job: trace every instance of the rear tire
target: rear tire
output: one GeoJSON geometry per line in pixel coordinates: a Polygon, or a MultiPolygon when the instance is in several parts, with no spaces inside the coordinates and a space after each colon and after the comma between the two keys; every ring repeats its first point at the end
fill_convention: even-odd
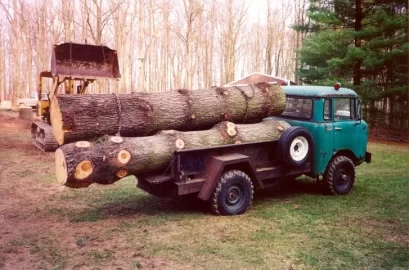
{"type": "Polygon", "coordinates": [[[354,183],[355,179],[355,168],[352,160],[345,156],[338,156],[332,159],[327,168],[324,174],[324,184],[327,190],[330,194],[337,195],[343,195],[349,193],[354,183]]]}
{"type": "Polygon", "coordinates": [[[217,184],[210,199],[210,204],[212,212],[218,215],[238,215],[244,213],[250,206],[252,202],[253,198],[253,185],[249,176],[243,172],[238,170],[231,170],[223,173],[223,174],[217,184]]]}

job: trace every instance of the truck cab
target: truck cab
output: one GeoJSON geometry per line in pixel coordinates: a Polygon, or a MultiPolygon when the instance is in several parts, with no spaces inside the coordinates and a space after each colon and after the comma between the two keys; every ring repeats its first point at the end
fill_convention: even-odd
{"type": "Polygon", "coordinates": [[[174,153],[173,158],[166,171],[159,174],[138,176],[138,187],[154,195],[162,197],[189,195],[208,202],[213,213],[224,215],[235,215],[244,213],[251,206],[254,190],[270,187],[284,181],[290,181],[301,175],[312,177],[323,183],[327,192],[334,195],[344,195],[349,193],[355,181],[355,167],[364,162],[371,162],[371,154],[367,152],[368,126],[361,116],[360,102],[355,92],[337,84],[333,87],[313,86],[283,86],[286,97],[286,108],[280,116],[268,118],[264,121],[278,120],[287,122],[290,126],[275,140],[250,143],[243,143],[198,149],[178,150],[174,153]]]}
{"type": "Polygon", "coordinates": [[[314,159],[311,175],[317,176],[323,174],[330,160],[337,155],[344,155],[351,159],[356,166],[365,161],[369,161],[369,155],[366,151],[368,139],[368,126],[361,116],[360,102],[356,94],[353,90],[339,87],[338,84],[333,87],[315,86],[283,86],[287,100],[285,110],[279,118],[286,121],[293,126],[301,126],[308,130],[312,135],[314,142],[314,159]]]}

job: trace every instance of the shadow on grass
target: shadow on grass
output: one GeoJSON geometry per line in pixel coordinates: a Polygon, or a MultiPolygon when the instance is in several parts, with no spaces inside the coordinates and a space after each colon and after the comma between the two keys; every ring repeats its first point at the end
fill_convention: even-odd
{"type": "MultiPolygon", "coordinates": [[[[154,216],[179,219],[185,217],[191,218],[196,216],[198,218],[204,214],[210,214],[208,203],[192,196],[186,196],[175,198],[159,198],[145,193],[137,192],[131,192],[127,189],[119,189],[105,192],[97,195],[90,202],[91,207],[80,212],[74,211],[70,213],[70,220],[73,222],[90,222],[114,217],[129,218],[137,218],[145,216],[154,216]]],[[[263,201],[273,199],[277,200],[293,198],[307,194],[317,194],[317,196],[323,194],[323,187],[311,181],[297,181],[290,184],[282,184],[256,192],[254,198],[253,204],[257,205],[263,201]]]]}
{"type": "Polygon", "coordinates": [[[155,215],[176,214],[174,213],[185,214],[183,213],[190,214],[194,213],[205,212],[206,208],[206,202],[205,202],[193,197],[179,198],[158,198],[151,195],[139,196],[136,201],[118,201],[102,205],[102,210],[105,214],[112,215],[131,216],[135,214],[151,215],[155,215]]]}
{"type": "Polygon", "coordinates": [[[323,184],[318,184],[314,179],[304,178],[301,180],[287,182],[283,182],[274,186],[260,190],[255,193],[255,202],[260,201],[267,199],[286,199],[298,197],[298,196],[308,194],[313,194],[318,196],[321,195],[325,195],[326,192],[323,184]]]}

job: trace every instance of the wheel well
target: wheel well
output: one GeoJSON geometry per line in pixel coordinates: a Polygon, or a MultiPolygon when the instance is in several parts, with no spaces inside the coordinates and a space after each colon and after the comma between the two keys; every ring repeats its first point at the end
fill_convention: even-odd
{"type": "Polygon", "coordinates": [[[358,159],[351,150],[341,150],[339,151],[334,154],[332,159],[334,159],[336,157],[341,156],[345,156],[352,160],[355,165],[358,161],[358,159]]]}
{"type": "Polygon", "coordinates": [[[253,184],[254,188],[258,188],[259,186],[256,176],[253,171],[249,163],[247,162],[242,162],[244,163],[231,164],[224,167],[224,171],[233,170],[237,170],[242,171],[247,174],[250,178],[253,184]]]}

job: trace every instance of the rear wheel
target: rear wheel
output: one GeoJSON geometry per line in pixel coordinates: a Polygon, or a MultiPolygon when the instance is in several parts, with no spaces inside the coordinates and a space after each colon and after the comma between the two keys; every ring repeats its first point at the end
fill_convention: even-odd
{"type": "Polygon", "coordinates": [[[248,209],[252,202],[253,196],[253,185],[248,175],[241,171],[237,170],[231,170],[224,173],[223,174],[218,182],[214,191],[210,199],[210,203],[212,211],[216,214],[221,215],[236,215],[244,213],[248,209]]]}
{"type": "Polygon", "coordinates": [[[346,194],[350,192],[354,183],[355,179],[355,168],[352,160],[345,156],[338,156],[333,159],[328,166],[324,174],[324,184],[328,192],[335,195],[340,194],[346,194]]]}

